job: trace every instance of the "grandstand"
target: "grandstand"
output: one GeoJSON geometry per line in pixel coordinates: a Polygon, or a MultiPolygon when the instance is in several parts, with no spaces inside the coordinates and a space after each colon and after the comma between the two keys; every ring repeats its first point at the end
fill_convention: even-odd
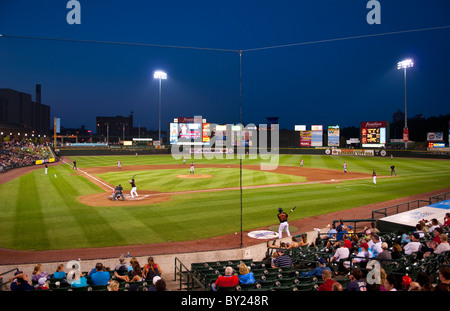
{"type": "MultiPolygon", "coordinates": [[[[276,251],[271,242],[262,243],[242,249],[155,256],[156,261],[161,265],[168,291],[212,291],[211,286],[219,275],[223,275],[225,267],[231,266],[237,275],[239,263],[245,263],[256,278],[253,284],[240,284],[227,288],[218,288],[219,291],[247,292],[260,291],[297,291],[306,292],[317,291],[324,280],[319,276],[304,276],[317,267],[319,258],[325,258],[327,267],[333,272],[333,280],[342,285],[344,291],[350,281],[349,275],[353,268],[360,269],[366,278],[374,266],[374,261],[379,262],[384,270],[383,275],[394,275],[398,281],[397,290],[406,290],[402,282],[403,276],[409,276],[413,282],[421,282],[420,278],[426,275],[433,287],[438,284],[439,268],[450,265],[450,250],[438,254],[434,253],[434,249],[430,249],[430,244],[436,237],[434,232],[429,232],[428,227],[423,228],[418,251],[408,254],[400,251],[400,256],[382,260],[376,258],[358,257],[357,250],[360,244],[368,233],[366,224],[375,219],[350,219],[341,221],[349,226],[348,236],[357,236],[359,242],[351,247],[350,256],[338,262],[329,262],[335,251],[333,245],[339,236],[330,234],[326,228],[296,235],[297,238],[306,233],[308,240],[308,245],[286,249],[285,254],[292,258],[293,266],[289,267],[275,268],[270,265],[276,251]],[[357,263],[352,262],[356,258],[364,259],[357,263]]],[[[135,290],[147,291],[151,285],[148,279],[137,282],[127,282],[119,279],[114,275],[117,259],[99,259],[83,262],[84,267],[94,268],[96,262],[102,262],[109,267],[110,279],[119,281],[119,291],[135,290]]],[[[51,272],[48,277],[49,291],[108,291],[107,286],[91,286],[87,276],[87,285],[77,289],[69,285],[65,279],[54,279],[51,272]]],[[[414,232],[391,231],[378,233],[380,240],[387,243],[392,254],[396,244],[403,248],[408,242],[407,237],[414,232]]],[[[30,277],[32,265],[24,265],[19,267],[9,266],[6,271],[1,271],[4,277],[2,289],[7,291],[10,287],[9,280],[17,270],[25,271],[30,277]]],[[[379,291],[383,284],[367,285],[368,290],[379,291]]],[[[450,226],[441,224],[442,234],[449,236],[450,226]]],[[[44,270],[50,271],[56,267],[55,263],[43,264],[44,270]]],[[[430,203],[440,197],[445,198],[449,193],[430,198],[430,203]]],[[[146,262],[147,257],[138,257],[138,261],[142,264],[146,262]]],[[[277,242],[288,242],[291,238],[287,237],[277,242]]],[[[89,271],[85,268],[81,273],[86,276],[89,271]]],[[[37,286],[37,282],[33,280],[32,285],[37,286]]]]}

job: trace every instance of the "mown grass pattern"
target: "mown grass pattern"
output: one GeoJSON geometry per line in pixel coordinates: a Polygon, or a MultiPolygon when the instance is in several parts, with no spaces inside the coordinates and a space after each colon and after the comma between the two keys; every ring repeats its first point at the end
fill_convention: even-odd
{"type": "MultiPolygon", "coordinates": [[[[0,239],[0,247],[24,250],[41,250],[128,245],[199,239],[240,231],[240,190],[172,195],[171,200],[158,204],[140,206],[92,207],[79,203],[76,197],[104,191],[81,174],[74,174],[70,165],[50,166],[48,175],[39,169],[0,186],[0,195],[3,199],[0,206],[0,224],[3,233],[0,239]]],[[[446,160],[397,158],[392,161],[396,166],[398,176],[394,178],[379,178],[376,186],[370,179],[349,181],[332,184],[312,184],[254,189],[243,190],[243,229],[246,230],[276,224],[277,207],[290,208],[297,205],[296,213],[291,214],[291,220],[307,217],[445,188],[450,186],[450,162],[446,160]]],[[[196,170],[198,174],[212,174],[214,178],[202,180],[183,180],[175,177],[179,170],[152,170],[137,172],[138,188],[161,191],[174,191],[234,187],[239,186],[239,170],[231,168],[205,168],[196,170]]],[[[298,166],[302,157],[305,167],[311,167],[341,170],[344,161],[348,163],[348,171],[371,173],[374,168],[379,176],[389,176],[391,160],[386,158],[339,156],[293,155],[280,155],[280,165],[298,166]]],[[[169,156],[109,156],[105,157],[75,157],[79,168],[102,166],[117,167],[117,160],[122,160],[122,165],[181,164],[181,160],[176,161],[169,156]]],[[[280,183],[298,181],[303,178],[266,172],[243,170],[243,185],[280,183]]],[[[102,173],[102,178],[113,183],[129,178],[129,172],[102,173]]],[[[237,159],[203,160],[194,160],[199,163],[239,164],[237,159]]],[[[243,164],[258,164],[259,160],[244,159],[243,164]]],[[[189,174],[187,169],[180,174],[189,174]]]]}

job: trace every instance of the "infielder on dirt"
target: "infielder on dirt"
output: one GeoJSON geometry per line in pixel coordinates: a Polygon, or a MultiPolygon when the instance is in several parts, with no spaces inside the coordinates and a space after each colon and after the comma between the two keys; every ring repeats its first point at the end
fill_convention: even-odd
{"type": "Polygon", "coordinates": [[[289,229],[288,219],[289,215],[286,213],[282,211],[284,210],[280,207],[278,210],[278,212],[279,212],[277,216],[280,222],[279,228],[279,232],[278,232],[280,240],[282,237],[282,232],[285,231],[286,231],[288,237],[289,236],[291,235],[289,229]]]}

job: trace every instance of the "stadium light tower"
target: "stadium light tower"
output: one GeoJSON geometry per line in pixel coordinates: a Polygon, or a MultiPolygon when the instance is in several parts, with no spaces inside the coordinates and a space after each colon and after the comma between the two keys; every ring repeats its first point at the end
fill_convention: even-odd
{"type": "Polygon", "coordinates": [[[407,123],[407,101],[406,74],[407,68],[411,68],[414,64],[412,60],[411,59],[407,59],[397,63],[397,69],[403,69],[404,71],[404,75],[405,95],[405,122],[403,134],[403,138],[405,145],[405,151],[407,148],[408,141],[409,139],[409,135],[407,123]]]}
{"type": "Polygon", "coordinates": [[[161,80],[163,80],[167,79],[167,75],[165,72],[161,71],[155,71],[154,74],[154,79],[158,79],[159,81],[159,141],[161,147],[161,80]]]}

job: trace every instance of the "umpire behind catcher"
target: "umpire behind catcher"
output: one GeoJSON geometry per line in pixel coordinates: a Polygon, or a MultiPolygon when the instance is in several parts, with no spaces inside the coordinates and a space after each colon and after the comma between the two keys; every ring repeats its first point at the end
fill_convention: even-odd
{"type": "Polygon", "coordinates": [[[114,190],[112,201],[113,201],[119,198],[120,196],[124,202],[125,200],[123,193],[123,189],[120,183],[117,187],[116,185],[115,192],[114,190]]]}

